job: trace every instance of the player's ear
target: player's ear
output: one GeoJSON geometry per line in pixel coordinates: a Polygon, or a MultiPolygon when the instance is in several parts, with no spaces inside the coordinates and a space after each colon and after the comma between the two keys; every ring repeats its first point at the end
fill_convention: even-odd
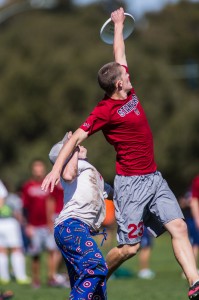
{"type": "Polygon", "coordinates": [[[122,88],[123,83],[122,80],[118,80],[116,83],[116,88],[117,90],[121,90],[122,88]]]}

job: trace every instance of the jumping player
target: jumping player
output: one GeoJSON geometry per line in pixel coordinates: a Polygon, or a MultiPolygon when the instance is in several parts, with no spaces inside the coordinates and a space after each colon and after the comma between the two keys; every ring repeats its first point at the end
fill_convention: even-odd
{"type": "MultiPolygon", "coordinates": [[[[78,146],[71,157],[62,174],[61,183],[64,190],[64,207],[55,221],[55,227],[54,232],[55,240],[61,252],[68,270],[71,287],[70,300],[93,299],[107,299],[106,290],[106,284],[107,266],[102,254],[92,236],[98,233],[101,224],[105,217],[105,205],[104,198],[113,196],[112,189],[108,184],[105,184],[103,178],[98,172],[87,160],[87,149],[82,146],[78,146]]],[[[53,151],[55,154],[56,148],[56,144],[53,151]]],[[[58,156],[60,143],[59,144],[57,154],[58,156]]]]}
{"type": "Polygon", "coordinates": [[[113,46],[115,61],[105,65],[98,71],[98,81],[101,88],[105,91],[105,95],[104,100],[100,101],[82,125],[76,130],[68,143],[62,150],[51,172],[47,175],[42,184],[42,188],[45,190],[49,188],[53,190],[55,184],[59,181],[60,173],[66,159],[77,145],[78,145],[89,136],[101,129],[107,141],[114,146],[117,154],[116,159],[116,175],[114,183],[114,202],[116,210],[116,218],[118,226],[118,231],[117,238],[119,246],[112,249],[107,256],[107,260],[109,272],[108,276],[126,260],[134,256],[137,252],[140,246],[140,242],[143,232],[143,223],[157,237],[166,230],[170,233],[175,257],[182,268],[190,285],[190,289],[188,293],[189,298],[199,299],[199,278],[191,245],[189,241],[186,224],[183,219],[183,215],[176,199],[166,182],[158,171],[154,160],[153,139],[151,131],[145,114],[140,102],[135,93],[134,89],[131,85],[125,52],[125,46],[123,38],[123,26],[125,18],[123,7],[110,14],[114,24],[114,42],[113,46]]]}

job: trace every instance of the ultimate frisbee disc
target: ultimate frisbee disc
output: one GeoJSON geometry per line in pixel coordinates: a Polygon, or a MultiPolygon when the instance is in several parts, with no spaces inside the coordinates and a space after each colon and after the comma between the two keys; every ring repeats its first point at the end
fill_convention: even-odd
{"type": "MultiPolygon", "coordinates": [[[[104,42],[108,44],[113,44],[114,36],[114,24],[110,17],[103,25],[101,28],[100,32],[100,36],[103,41],[104,42]]],[[[135,20],[133,16],[132,15],[128,13],[124,13],[124,14],[126,17],[124,22],[123,35],[124,39],[128,38],[130,36],[134,29],[135,20]]]]}

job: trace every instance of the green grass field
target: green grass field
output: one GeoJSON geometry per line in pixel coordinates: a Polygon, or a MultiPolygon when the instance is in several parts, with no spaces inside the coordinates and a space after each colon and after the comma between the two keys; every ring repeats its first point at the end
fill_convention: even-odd
{"type": "MultiPolygon", "coordinates": [[[[183,300],[187,299],[188,284],[185,280],[181,278],[181,271],[173,255],[170,238],[166,233],[155,241],[151,261],[151,267],[156,273],[155,279],[151,280],[143,280],[136,278],[136,276],[129,278],[115,279],[108,281],[108,300],[129,300],[133,299],[146,300],[175,300],[179,299],[183,300]]],[[[69,289],[59,288],[53,288],[46,286],[45,257],[44,257],[42,273],[43,283],[41,289],[35,290],[30,286],[20,286],[13,282],[8,286],[1,287],[1,289],[12,289],[15,295],[14,300],[23,300],[21,299],[30,300],[64,300],[68,299],[69,289]]],[[[136,257],[124,263],[122,267],[131,271],[135,274],[137,272],[138,266],[137,258],[136,257]]],[[[28,272],[29,274],[29,267],[28,272]]]]}

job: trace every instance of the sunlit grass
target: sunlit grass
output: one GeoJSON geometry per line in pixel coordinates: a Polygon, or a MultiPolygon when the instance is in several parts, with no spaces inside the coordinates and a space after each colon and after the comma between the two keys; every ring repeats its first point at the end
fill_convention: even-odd
{"type": "MultiPolygon", "coordinates": [[[[132,299],[147,300],[166,300],[179,299],[183,300],[187,299],[187,294],[188,286],[186,280],[181,278],[181,271],[173,255],[170,238],[166,233],[155,241],[151,259],[151,267],[156,274],[155,280],[143,280],[136,278],[136,273],[138,269],[138,263],[137,258],[133,258],[123,264],[122,268],[127,269],[133,273],[134,277],[124,278],[119,278],[108,281],[108,300],[128,300],[132,299]]],[[[15,295],[14,299],[19,300],[23,299],[28,300],[41,300],[68,299],[70,290],[63,288],[51,288],[46,285],[46,272],[45,257],[44,255],[42,265],[43,265],[42,274],[42,285],[40,289],[36,290],[29,286],[20,286],[13,282],[8,286],[0,287],[4,289],[12,289],[15,295]]],[[[28,272],[30,275],[29,264],[29,259],[28,262],[28,272]]]]}

